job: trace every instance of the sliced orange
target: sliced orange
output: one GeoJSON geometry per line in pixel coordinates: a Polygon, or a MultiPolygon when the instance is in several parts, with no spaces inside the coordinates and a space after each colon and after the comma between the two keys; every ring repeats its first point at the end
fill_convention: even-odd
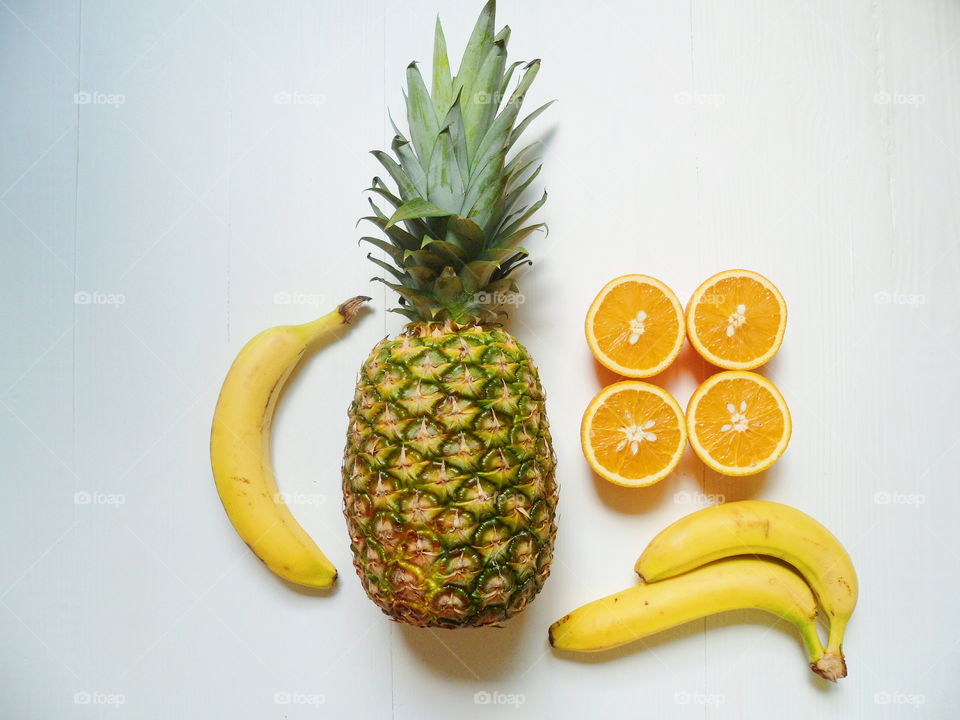
{"type": "Polygon", "coordinates": [[[686,315],[687,333],[691,343],[704,359],[719,367],[734,370],[746,370],[755,368],[767,362],[780,348],[786,326],[787,310],[783,297],[774,284],[760,274],[745,270],[730,270],[713,275],[695,291],[688,305],[686,315]]]}
{"type": "Polygon", "coordinates": [[[585,329],[588,343],[596,359],[607,368],[621,375],[635,378],[650,377],[665,370],[678,355],[684,339],[684,321],[682,307],[673,291],[660,281],[646,275],[625,275],[609,282],[594,299],[586,316],[585,329]]]}
{"type": "Polygon", "coordinates": [[[685,448],[686,432],[683,413],[675,399],[663,389],[647,383],[636,381],[622,381],[604,388],[593,400],[585,412],[581,427],[581,440],[585,457],[593,470],[602,477],[616,484],[629,487],[639,487],[653,484],[666,476],[676,467],[685,448]]]}
{"type": "Polygon", "coordinates": [[[772,466],[784,452],[790,439],[792,427],[790,414],[783,396],[769,380],[755,373],[743,371],[726,371],[710,376],[693,394],[687,408],[686,419],[687,430],[694,451],[707,466],[724,475],[738,476],[755,474],[772,466]]]}

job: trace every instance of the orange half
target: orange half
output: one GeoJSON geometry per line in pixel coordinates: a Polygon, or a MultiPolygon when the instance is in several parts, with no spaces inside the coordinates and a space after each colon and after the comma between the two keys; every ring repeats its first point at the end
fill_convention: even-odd
{"type": "Polygon", "coordinates": [[[616,484],[629,487],[639,487],[653,484],[665,477],[677,466],[685,448],[686,432],[683,413],[675,399],[663,389],[647,383],[636,381],[622,381],[606,387],[593,400],[585,412],[581,427],[581,440],[585,457],[592,469],[600,476],[616,484]]]}
{"type": "Polygon", "coordinates": [[[783,297],[775,285],[760,274],[745,270],[730,270],[713,275],[695,291],[688,305],[686,315],[687,334],[692,345],[704,359],[719,367],[734,370],[746,370],[755,368],[767,362],[779,350],[786,327],[787,311],[783,297]]]}
{"type": "Polygon", "coordinates": [[[684,321],[682,307],[673,291],[660,281],[646,275],[625,275],[609,282],[595,298],[588,311],[585,323],[585,330],[588,343],[596,359],[607,368],[625,377],[640,378],[656,375],[668,367],[678,355],[684,339],[684,321]]]}
{"type": "Polygon", "coordinates": [[[739,476],[755,474],[772,466],[784,452],[790,439],[792,428],[790,413],[781,393],[769,380],[755,373],[743,371],[726,371],[709,377],[692,396],[687,409],[686,424],[692,447],[700,459],[713,470],[724,475],[739,476]]]}

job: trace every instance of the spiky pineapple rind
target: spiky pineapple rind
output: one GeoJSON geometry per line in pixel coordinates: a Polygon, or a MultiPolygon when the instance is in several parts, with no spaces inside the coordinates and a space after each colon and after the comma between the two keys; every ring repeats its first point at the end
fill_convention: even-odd
{"type": "Polygon", "coordinates": [[[454,627],[496,624],[519,612],[541,588],[548,574],[553,550],[557,496],[554,456],[538,373],[524,347],[504,330],[478,327],[455,328],[448,324],[412,324],[404,334],[376,346],[363,366],[352,406],[343,467],[344,506],[356,568],[367,593],[390,617],[419,626],[454,627]]]}

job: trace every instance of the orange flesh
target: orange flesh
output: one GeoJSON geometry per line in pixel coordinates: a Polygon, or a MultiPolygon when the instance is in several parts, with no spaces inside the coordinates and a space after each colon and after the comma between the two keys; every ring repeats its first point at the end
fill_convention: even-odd
{"type": "Polygon", "coordinates": [[[648,284],[628,281],[612,288],[602,301],[593,322],[593,329],[598,347],[617,363],[629,368],[649,368],[658,366],[672,351],[676,342],[679,324],[675,308],[668,297],[659,289],[648,284]],[[631,337],[631,322],[640,310],[647,314],[643,322],[644,330],[632,345],[629,341],[631,337]]]}
{"type": "Polygon", "coordinates": [[[597,460],[603,467],[625,478],[640,479],[651,475],[665,468],[674,456],[681,441],[681,432],[678,426],[679,421],[675,412],[663,399],[651,393],[634,390],[624,390],[609,397],[597,410],[592,422],[590,442],[597,460]],[[636,444],[637,452],[633,453],[625,428],[642,426],[650,421],[654,423],[647,431],[656,435],[656,441],[641,441],[636,444]]]}
{"type": "Polygon", "coordinates": [[[782,319],[780,307],[775,295],[762,284],[751,278],[743,277],[729,277],[718,281],[703,293],[694,310],[693,322],[701,343],[718,357],[733,362],[748,362],[765,354],[775,342],[782,319]],[[746,306],[746,322],[737,328],[731,337],[727,335],[730,319],[741,304],[746,306]]]}
{"type": "Polygon", "coordinates": [[[746,379],[734,379],[719,382],[702,397],[695,411],[695,424],[694,431],[699,441],[711,456],[724,465],[735,467],[750,467],[768,458],[776,449],[783,438],[785,427],[784,417],[776,400],[768,389],[746,379]],[[722,431],[723,427],[731,424],[731,414],[728,404],[738,411],[743,401],[747,404],[745,413],[750,425],[741,432],[733,430],[722,431]]]}

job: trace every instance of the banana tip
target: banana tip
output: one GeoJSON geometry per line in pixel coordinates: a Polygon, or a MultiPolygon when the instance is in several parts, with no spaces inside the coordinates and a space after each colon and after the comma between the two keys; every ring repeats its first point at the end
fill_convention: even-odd
{"type": "Polygon", "coordinates": [[[811,670],[823,678],[831,682],[837,682],[838,679],[846,677],[847,671],[845,660],[842,655],[827,653],[814,663],[811,663],[811,670]]]}
{"type": "Polygon", "coordinates": [[[345,324],[350,324],[364,303],[370,301],[372,297],[366,296],[356,296],[342,303],[337,309],[341,315],[345,324]]]}

